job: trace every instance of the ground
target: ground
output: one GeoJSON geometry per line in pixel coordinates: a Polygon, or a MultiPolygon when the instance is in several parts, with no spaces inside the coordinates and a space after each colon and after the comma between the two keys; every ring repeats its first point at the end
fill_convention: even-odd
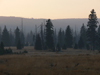
{"type": "MultiPolygon", "coordinates": [[[[37,51],[33,49],[35,48],[31,47],[25,47],[22,51],[26,50],[29,52],[26,54],[20,54],[4,55],[0,56],[0,75],[100,75],[100,55],[98,51],[82,50],[76,50],[72,49],[62,50],[62,52],[55,52],[41,51],[37,51]]],[[[13,52],[19,52],[22,50],[17,50],[15,49],[17,48],[13,47],[12,46],[13,52]]]]}

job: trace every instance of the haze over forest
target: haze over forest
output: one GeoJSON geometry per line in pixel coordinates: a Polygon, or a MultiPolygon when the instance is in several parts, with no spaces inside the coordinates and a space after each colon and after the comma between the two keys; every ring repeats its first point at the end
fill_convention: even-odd
{"type": "MultiPolygon", "coordinates": [[[[53,19],[52,22],[54,26],[54,30],[56,27],[56,30],[59,30],[61,28],[65,30],[68,25],[70,25],[73,31],[75,31],[75,25],[76,27],[76,31],[79,32],[80,28],[84,22],[85,27],[87,25],[88,19],[89,18],[83,18],[85,19],[79,18],[73,18],[71,19],[53,19]]],[[[12,31],[14,31],[17,26],[21,29],[21,23],[22,19],[21,21],[22,18],[20,17],[7,17],[1,16],[0,19],[0,26],[2,29],[2,31],[5,25],[6,25],[8,30],[10,30],[11,27],[12,31]]],[[[31,31],[31,29],[34,33],[35,31],[35,25],[40,26],[38,25],[45,24],[47,19],[39,19],[27,18],[23,18],[23,26],[24,33],[27,33],[31,31]]],[[[39,33],[40,28],[39,30],[39,26],[37,30],[39,33]]],[[[100,24],[100,19],[98,19],[98,20],[100,24]]]]}

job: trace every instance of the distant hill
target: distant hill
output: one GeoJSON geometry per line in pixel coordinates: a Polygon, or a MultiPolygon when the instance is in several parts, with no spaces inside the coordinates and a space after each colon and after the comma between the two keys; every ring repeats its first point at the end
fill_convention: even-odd
{"type": "MultiPolygon", "coordinates": [[[[75,30],[75,25],[76,27],[76,29],[79,33],[80,28],[84,22],[85,25],[87,25],[88,19],[89,18],[85,19],[79,19],[75,18],[77,19],[56,19],[52,20],[52,22],[54,26],[54,29],[55,27],[58,31],[59,28],[66,29],[67,25],[70,25],[73,30],[75,30]]],[[[1,16],[0,19],[0,25],[2,28],[3,30],[4,26],[5,25],[6,25],[8,29],[9,31],[10,29],[11,28],[14,32],[14,29],[18,26],[20,29],[21,27],[21,17],[5,17],[1,16]]],[[[26,33],[32,30],[33,31],[35,31],[35,25],[39,26],[40,25],[42,24],[40,23],[46,23],[46,19],[39,19],[27,18],[23,18],[23,24],[24,32],[26,33]]],[[[98,19],[98,20],[100,24],[100,19],[98,19]]],[[[39,32],[39,27],[38,30],[39,32]]]]}

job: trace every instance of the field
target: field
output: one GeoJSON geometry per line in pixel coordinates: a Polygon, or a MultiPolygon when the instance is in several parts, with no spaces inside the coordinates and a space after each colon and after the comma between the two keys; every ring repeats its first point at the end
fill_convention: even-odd
{"type": "MultiPolygon", "coordinates": [[[[32,47],[25,47],[22,51],[26,50],[29,52],[26,54],[20,54],[4,55],[0,56],[0,75],[100,75],[100,55],[98,51],[94,51],[80,50],[76,50],[72,49],[62,50],[62,52],[56,52],[40,51],[33,50],[35,49],[32,47]]],[[[20,50],[16,50],[16,48],[12,47],[14,53],[15,52],[20,52],[20,50]]]]}

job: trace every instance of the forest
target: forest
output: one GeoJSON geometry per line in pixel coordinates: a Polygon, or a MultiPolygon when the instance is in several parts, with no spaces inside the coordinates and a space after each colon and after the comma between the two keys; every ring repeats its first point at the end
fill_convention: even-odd
{"type": "Polygon", "coordinates": [[[96,14],[96,13],[93,8],[90,14],[88,19],[87,26],[87,28],[83,23],[81,27],[79,35],[76,31],[77,30],[73,31],[72,28],[71,29],[70,25],[66,25],[66,29],[64,31],[61,27],[58,32],[54,28],[53,24],[51,20],[52,19],[48,19],[46,22],[46,24],[44,28],[43,29],[43,25],[38,26],[40,27],[40,29],[38,33],[37,31],[37,27],[36,30],[35,35],[30,29],[30,31],[26,36],[24,33],[23,29],[20,30],[17,26],[16,28],[14,32],[14,34],[10,28],[10,31],[8,31],[6,26],[5,25],[3,31],[2,32],[0,28],[0,43],[1,41],[0,48],[0,54],[10,53],[12,52],[10,47],[15,47],[19,50],[23,49],[26,46],[34,46],[34,49],[37,50],[49,50],[55,52],[55,51],[60,52],[62,49],[65,50],[68,48],[81,49],[94,50],[92,51],[96,50],[100,50],[100,24],[98,27],[98,20],[96,14]],[[4,49],[4,47],[9,47],[9,49],[7,50],[4,49]]]}

